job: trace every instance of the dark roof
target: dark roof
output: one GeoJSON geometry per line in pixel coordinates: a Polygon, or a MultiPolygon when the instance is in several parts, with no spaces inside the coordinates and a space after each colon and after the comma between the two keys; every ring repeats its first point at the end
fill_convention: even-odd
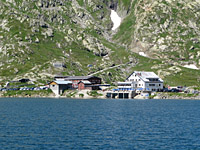
{"type": "Polygon", "coordinates": [[[87,84],[91,84],[91,82],[87,80],[83,81],[80,81],[78,84],[82,82],[82,83],[87,84]]]}
{"type": "Polygon", "coordinates": [[[58,75],[53,78],[66,78],[70,76],[66,76],[58,75]]]}
{"type": "Polygon", "coordinates": [[[27,82],[31,80],[29,79],[22,78],[24,79],[20,79],[19,82],[27,82]]]}
{"type": "Polygon", "coordinates": [[[134,71],[125,79],[128,80],[128,78],[136,71],[134,71]]]}

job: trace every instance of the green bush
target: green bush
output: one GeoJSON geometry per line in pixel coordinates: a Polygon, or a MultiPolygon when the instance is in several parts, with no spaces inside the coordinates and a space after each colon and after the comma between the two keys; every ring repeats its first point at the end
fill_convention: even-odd
{"type": "Polygon", "coordinates": [[[83,98],[84,96],[85,95],[81,93],[80,95],[79,93],[79,97],[83,98]]]}

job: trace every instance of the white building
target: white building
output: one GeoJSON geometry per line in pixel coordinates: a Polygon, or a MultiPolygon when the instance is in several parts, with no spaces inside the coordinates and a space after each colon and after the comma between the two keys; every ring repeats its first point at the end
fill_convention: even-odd
{"type": "Polygon", "coordinates": [[[73,88],[72,87],[72,82],[71,81],[67,81],[57,80],[58,81],[53,81],[50,83],[49,84],[49,88],[57,95],[58,95],[62,94],[65,90],[73,88]]]}
{"type": "Polygon", "coordinates": [[[157,76],[154,72],[148,72],[134,71],[126,80],[125,82],[118,82],[118,88],[122,90],[130,89],[128,90],[135,89],[145,90],[152,91],[159,91],[163,89],[163,80],[157,76]]]}

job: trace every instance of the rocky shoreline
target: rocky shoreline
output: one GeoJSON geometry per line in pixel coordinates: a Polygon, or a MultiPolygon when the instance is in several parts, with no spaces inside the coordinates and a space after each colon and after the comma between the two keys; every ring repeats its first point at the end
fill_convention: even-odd
{"type": "MultiPolygon", "coordinates": [[[[86,90],[82,90],[84,91],[66,91],[63,95],[59,96],[54,94],[55,93],[42,93],[42,92],[37,94],[33,93],[25,94],[20,94],[12,95],[6,94],[2,92],[0,92],[0,98],[62,98],[79,99],[107,99],[106,96],[106,92],[102,91],[96,91],[94,92],[86,90]]],[[[196,94],[174,93],[153,93],[155,94],[149,97],[145,97],[138,95],[133,99],[167,99],[165,100],[174,99],[178,99],[196,100],[200,100],[200,94],[196,94]]]]}

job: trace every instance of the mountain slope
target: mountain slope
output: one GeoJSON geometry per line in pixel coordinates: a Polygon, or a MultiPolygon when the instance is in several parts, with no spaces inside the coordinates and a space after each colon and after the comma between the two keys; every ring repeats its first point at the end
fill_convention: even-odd
{"type": "Polygon", "coordinates": [[[139,0],[141,1],[133,1],[135,2],[132,6],[131,10],[124,20],[118,32],[114,37],[116,41],[127,45],[132,51],[137,52],[142,52],[146,53],[149,57],[154,58],[158,58],[163,59],[170,63],[179,62],[180,65],[185,66],[183,65],[193,64],[199,67],[200,65],[200,6],[200,0],[193,1],[185,0],[176,1],[168,0],[153,0],[145,1],[139,0]]]}
{"type": "Polygon", "coordinates": [[[199,85],[200,81],[199,77],[200,73],[198,70],[194,70],[183,68],[184,65],[193,64],[199,67],[199,59],[200,55],[199,50],[199,7],[199,1],[189,1],[183,0],[179,2],[159,0],[154,1],[132,0],[114,0],[110,1],[100,0],[93,1],[89,0],[42,0],[36,1],[26,0],[0,0],[0,77],[1,81],[14,80],[24,77],[30,78],[38,82],[43,82],[47,80],[51,80],[53,76],[57,74],[68,75],[83,75],[94,74],[102,77],[106,83],[113,83],[119,80],[123,80],[128,74],[135,70],[149,70],[157,72],[160,76],[166,79],[166,84],[181,84],[177,79],[178,76],[182,79],[190,79],[190,75],[195,77],[191,80],[184,84],[193,85],[199,85]],[[114,9],[122,19],[122,23],[118,30],[111,31],[113,24],[110,18],[111,9],[114,9]],[[149,57],[147,58],[138,55],[139,52],[143,52],[149,57]],[[176,71],[176,74],[171,77],[176,71]]]}

